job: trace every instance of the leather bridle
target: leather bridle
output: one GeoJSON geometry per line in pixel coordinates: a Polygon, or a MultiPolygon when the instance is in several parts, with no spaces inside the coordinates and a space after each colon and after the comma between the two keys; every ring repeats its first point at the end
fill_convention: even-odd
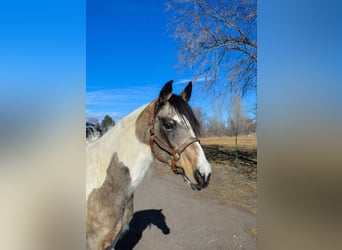
{"type": "Polygon", "coordinates": [[[171,164],[170,166],[172,170],[175,174],[179,174],[182,173],[177,170],[176,163],[181,157],[182,152],[189,146],[194,143],[196,142],[200,142],[200,141],[197,137],[193,137],[186,141],[185,143],[178,147],[178,149],[174,149],[164,142],[155,134],[154,127],[155,112],[156,106],[156,102],[155,100],[152,104],[151,111],[151,117],[149,121],[149,125],[150,131],[149,129],[150,135],[150,145],[152,153],[154,153],[153,146],[155,142],[162,150],[166,152],[172,157],[171,160],[171,164]]]}

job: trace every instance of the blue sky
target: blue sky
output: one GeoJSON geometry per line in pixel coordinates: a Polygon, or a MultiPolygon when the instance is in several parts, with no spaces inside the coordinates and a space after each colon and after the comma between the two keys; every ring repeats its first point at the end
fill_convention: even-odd
{"type": "MultiPolygon", "coordinates": [[[[193,75],[188,72],[181,73],[176,69],[177,59],[177,45],[167,32],[169,13],[165,11],[165,1],[135,1],[87,0],[87,62],[86,75],[87,81],[86,90],[87,94],[86,117],[97,117],[101,119],[107,114],[118,120],[133,110],[157,97],[161,87],[169,80],[174,79],[174,93],[181,92],[193,75]]],[[[211,111],[211,98],[202,94],[201,87],[201,78],[194,85],[191,106],[201,106],[208,115],[211,111]]]]}
{"type": "MultiPolygon", "coordinates": [[[[85,99],[85,54],[86,50],[85,35],[85,3],[81,0],[71,1],[61,0],[57,2],[50,2],[41,0],[23,1],[16,1],[6,0],[1,2],[0,9],[0,118],[10,121],[19,118],[25,120],[24,124],[33,123],[32,127],[38,128],[47,127],[44,121],[59,120],[52,123],[60,125],[60,121],[68,121],[59,117],[69,112],[77,114],[83,114],[85,99]],[[79,113],[73,105],[82,106],[79,113]]],[[[25,134],[32,134],[26,130],[25,134]]]]}

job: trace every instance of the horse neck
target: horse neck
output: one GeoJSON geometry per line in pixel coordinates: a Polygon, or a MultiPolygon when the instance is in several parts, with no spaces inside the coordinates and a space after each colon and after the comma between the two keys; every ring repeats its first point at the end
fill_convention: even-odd
{"type": "Polygon", "coordinates": [[[97,158],[94,166],[91,167],[101,169],[99,174],[100,178],[97,182],[100,186],[103,182],[112,156],[116,153],[119,160],[123,165],[129,169],[131,179],[131,183],[129,188],[131,192],[134,192],[137,187],[141,182],[151,166],[153,160],[153,156],[150,149],[149,144],[147,144],[137,137],[136,132],[136,126],[137,120],[141,113],[145,110],[147,105],[145,105],[131,113],[131,114],[124,118],[97,141],[93,143],[95,145],[90,145],[88,154],[95,154],[97,158]]]}
{"type": "MultiPolygon", "coordinates": [[[[137,121],[141,115],[147,109],[146,104],[140,108],[132,113],[130,116],[123,120],[120,129],[120,137],[119,141],[112,142],[118,146],[117,151],[118,156],[120,161],[122,161],[124,165],[128,167],[130,171],[131,180],[131,184],[130,188],[133,193],[136,188],[141,182],[148,171],[153,161],[153,156],[149,144],[146,143],[139,138],[136,131],[137,130],[136,126],[138,126],[137,121]]],[[[147,129],[144,133],[148,133],[147,129]]]]}

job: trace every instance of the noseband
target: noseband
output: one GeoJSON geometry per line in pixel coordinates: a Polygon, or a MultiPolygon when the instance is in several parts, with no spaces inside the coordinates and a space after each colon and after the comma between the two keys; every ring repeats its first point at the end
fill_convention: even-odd
{"type": "Polygon", "coordinates": [[[175,174],[179,174],[181,173],[177,170],[176,163],[181,157],[182,152],[189,146],[194,143],[200,141],[197,137],[193,137],[188,140],[177,149],[175,149],[171,148],[168,144],[164,142],[155,134],[154,127],[155,110],[156,106],[156,101],[154,101],[151,108],[151,117],[149,123],[150,131],[150,143],[151,151],[154,153],[153,147],[155,142],[163,151],[167,152],[172,158],[170,167],[175,174]]]}

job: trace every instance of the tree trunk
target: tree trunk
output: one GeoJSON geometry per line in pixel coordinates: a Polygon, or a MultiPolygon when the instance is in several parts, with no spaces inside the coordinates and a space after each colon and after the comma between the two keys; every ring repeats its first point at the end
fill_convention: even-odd
{"type": "Polygon", "coordinates": [[[238,136],[236,133],[235,138],[235,161],[238,161],[238,145],[237,140],[238,136]]]}

